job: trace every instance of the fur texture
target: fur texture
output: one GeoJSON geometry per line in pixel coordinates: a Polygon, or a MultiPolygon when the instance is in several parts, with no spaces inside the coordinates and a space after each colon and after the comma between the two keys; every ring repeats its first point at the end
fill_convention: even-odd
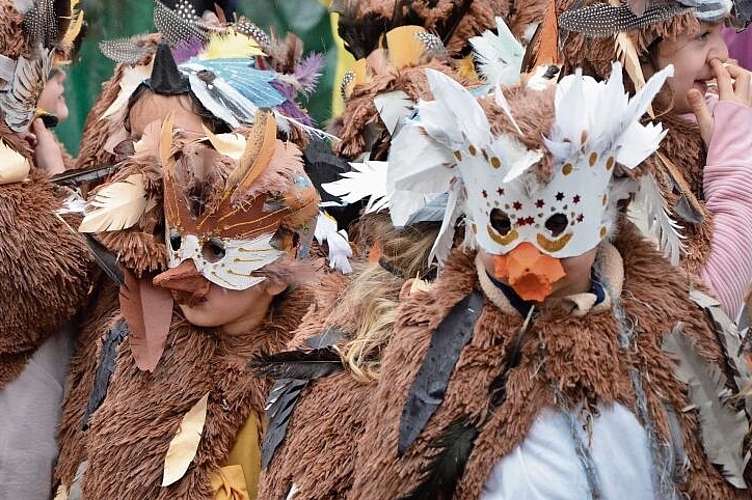
{"type": "Polygon", "coordinates": [[[4,55],[10,58],[16,59],[27,52],[27,43],[22,33],[23,15],[14,8],[14,1],[10,0],[5,0],[0,5],[0,16],[2,16],[3,22],[0,31],[0,54],[4,55]]]}
{"type": "MultiPolygon", "coordinates": [[[[265,325],[243,337],[225,338],[214,331],[195,327],[175,317],[162,359],[153,373],[140,371],[135,365],[130,349],[129,339],[124,340],[118,355],[118,365],[110,383],[107,397],[98,411],[92,417],[89,428],[58,470],[65,483],[78,457],[88,459],[89,465],[82,484],[84,498],[101,498],[109,496],[116,490],[119,499],[212,499],[210,480],[222,465],[235,441],[236,434],[245,423],[252,409],[262,412],[270,381],[255,378],[247,368],[248,359],[255,351],[276,352],[282,350],[308,307],[311,299],[311,288],[301,286],[270,309],[265,325]],[[210,391],[206,423],[197,454],[186,474],[180,481],[166,488],[160,487],[165,454],[183,416],[199,398],[210,391]]],[[[98,331],[104,333],[112,321],[112,317],[104,313],[98,331]]],[[[83,408],[65,411],[75,425],[76,413],[83,416],[83,408]]],[[[85,399],[77,398],[79,403],[85,407],[85,399]]]]}
{"type": "Polygon", "coordinates": [[[475,422],[484,422],[454,498],[477,499],[493,465],[522,442],[539,411],[555,404],[552,387],[555,383],[571,407],[579,403],[620,403],[632,409],[636,397],[628,374],[632,366],[642,371],[649,413],[660,439],[667,440],[668,424],[664,403],[675,409],[680,419],[684,447],[691,463],[684,482],[677,485],[690,498],[745,498],[747,494],[733,489],[703,455],[696,411],[680,412],[688,404],[686,387],[673,377],[674,362],[661,348],[663,335],[679,320],[685,323],[685,332],[695,340],[700,354],[720,366],[721,351],[702,313],[688,298],[689,284],[703,288],[684,273],[671,267],[649,242],[642,241],[628,225],[614,241],[623,259],[625,276],[621,301],[626,315],[637,325],[636,349],[627,352],[619,348],[616,319],[608,310],[577,317],[568,314],[564,303],[549,303],[528,330],[520,364],[508,374],[506,403],[489,414],[491,382],[500,374],[502,361],[522,323],[520,315],[505,315],[488,301],[476,326],[475,336],[463,352],[453,374],[444,402],[426,428],[400,461],[396,459],[399,418],[408,389],[415,376],[433,330],[450,309],[472,289],[480,289],[472,255],[457,251],[431,291],[413,295],[403,304],[394,339],[383,356],[382,380],[372,396],[372,406],[355,463],[356,476],[349,499],[362,499],[403,497],[420,482],[425,468],[437,451],[430,446],[450,423],[462,415],[475,422]]]}
{"type": "Polygon", "coordinates": [[[84,415],[92,388],[102,342],[102,337],[116,320],[119,306],[118,296],[119,292],[118,287],[106,277],[102,277],[97,286],[97,293],[92,294],[90,302],[81,315],[83,319],[79,331],[78,345],[75,354],[71,359],[60,423],[58,427],[58,440],[60,447],[55,473],[55,481],[70,485],[80,463],[83,461],[85,452],[83,442],[85,435],[83,428],[84,415]]]}
{"type": "MultiPolygon", "coordinates": [[[[343,499],[352,484],[352,467],[358,442],[353,436],[359,436],[366,418],[368,406],[367,399],[373,386],[357,381],[349,372],[341,372],[331,376],[311,382],[299,398],[282,444],[276,451],[271,463],[262,473],[259,486],[258,498],[278,499],[285,498],[294,482],[298,489],[295,499],[343,499]]],[[[311,349],[304,344],[307,339],[320,334],[331,326],[337,326],[350,335],[358,323],[354,315],[340,314],[332,316],[348,280],[338,274],[330,274],[325,277],[321,287],[317,289],[314,303],[299,327],[288,349],[311,349]]]]}
{"type": "MultiPolygon", "coordinates": [[[[30,357],[40,344],[72,318],[85,299],[88,292],[93,269],[88,250],[79,235],[66,225],[54,211],[61,207],[66,193],[53,186],[44,175],[32,174],[30,181],[0,186],[0,274],[0,312],[0,388],[20,373],[30,357]]],[[[75,228],[79,221],[68,217],[68,223],[75,228]]]]}
{"type": "Polygon", "coordinates": [[[366,128],[370,125],[374,126],[379,139],[373,147],[372,159],[385,159],[391,139],[379,117],[373,101],[374,97],[380,94],[395,90],[402,90],[412,99],[416,101],[421,98],[428,98],[430,95],[424,69],[429,68],[434,69],[450,76],[466,86],[470,86],[472,82],[462,79],[449,65],[435,59],[425,65],[405,67],[392,72],[375,76],[372,81],[356,86],[348,101],[342,116],[342,126],[338,135],[341,140],[335,144],[334,149],[336,153],[352,158],[356,157],[365,151],[366,143],[366,128]]]}

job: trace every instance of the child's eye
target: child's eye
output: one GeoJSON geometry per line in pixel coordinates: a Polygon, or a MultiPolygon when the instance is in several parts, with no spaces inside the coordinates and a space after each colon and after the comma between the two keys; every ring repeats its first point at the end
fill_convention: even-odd
{"type": "Polygon", "coordinates": [[[705,40],[710,36],[711,32],[710,30],[707,30],[698,35],[697,38],[699,40],[705,40]]]}

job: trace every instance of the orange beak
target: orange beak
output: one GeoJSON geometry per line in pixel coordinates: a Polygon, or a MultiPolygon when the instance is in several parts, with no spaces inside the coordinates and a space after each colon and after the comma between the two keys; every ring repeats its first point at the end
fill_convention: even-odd
{"type": "Polygon", "coordinates": [[[206,295],[209,291],[211,284],[202,274],[198,272],[193,261],[189,259],[184,261],[178,266],[156,276],[153,280],[154,285],[170,290],[178,304],[193,306],[199,303],[206,295]]]}
{"type": "Polygon", "coordinates": [[[506,281],[523,300],[529,300],[541,302],[552,293],[552,284],[566,275],[559,259],[543,254],[530,243],[523,242],[506,255],[494,255],[494,275],[498,278],[506,281]]]}

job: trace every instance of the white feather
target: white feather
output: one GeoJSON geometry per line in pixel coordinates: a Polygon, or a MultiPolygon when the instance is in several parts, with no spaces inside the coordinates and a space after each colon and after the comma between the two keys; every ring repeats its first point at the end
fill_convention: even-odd
{"type": "Polygon", "coordinates": [[[441,266],[445,263],[453,245],[456,221],[463,211],[462,205],[460,201],[462,189],[462,183],[456,180],[450,189],[444,218],[439,232],[429,255],[429,264],[436,258],[441,266]]]}
{"type": "Polygon", "coordinates": [[[681,232],[681,226],[671,218],[665,204],[665,201],[655,179],[652,174],[645,174],[640,179],[639,190],[633,202],[639,208],[643,209],[646,213],[648,229],[657,239],[660,248],[673,265],[679,265],[680,254],[686,251],[681,232]]]}
{"type": "Polygon", "coordinates": [[[394,135],[395,129],[400,119],[408,115],[412,110],[415,103],[404,91],[399,90],[378,94],[374,99],[374,104],[381,120],[386,127],[390,135],[394,135]]]}
{"type": "Polygon", "coordinates": [[[480,105],[470,92],[459,83],[441,72],[431,69],[426,69],[426,75],[430,88],[435,100],[429,102],[421,101],[419,105],[420,122],[429,135],[443,144],[452,151],[458,150],[470,143],[482,147],[490,142],[491,136],[487,118],[480,105]]]}
{"type": "Polygon", "coordinates": [[[511,32],[501,17],[496,17],[498,35],[487,29],[482,35],[470,39],[473,49],[474,57],[478,64],[479,70],[485,81],[494,84],[510,85],[519,81],[524,49],[511,32]]]}
{"type": "Polygon", "coordinates": [[[319,244],[327,243],[329,252],[328,259],[330,267],[339,271],[347,275],[353,271],[349,260],[352,256],[352,249],[350,246],[347,232],[344,230],[337,231],[337,222],[325,212],[320,212],[318,218],[315,230],[314,235],[319,244]]]}
{"type": "Polygon", "coordinates": [[[147,196],[143,183],[142,174],[132,174],[123,182],[116,182],[105,186],[98,190],[89,205],[92,210],[88,211],[79,228],[79,232],[87,233],[94,232],[123,230],[133,226],[140,218],[144,214],[156,206],[156,201],[152,198],[147,196]]]}
{"type": "Polygon", "coordinates": [[[322,184],[322,188],[328,193],[338,197],[347,204],[355,203],[363,199],[368,198],[366,213],[376,212],[387,207],[388,202],[387,189],[387,163],[378,161],[366,161],[362,163],[350,163],[352,170],[341,174],[341,179],[333,182],[322,184]]]}

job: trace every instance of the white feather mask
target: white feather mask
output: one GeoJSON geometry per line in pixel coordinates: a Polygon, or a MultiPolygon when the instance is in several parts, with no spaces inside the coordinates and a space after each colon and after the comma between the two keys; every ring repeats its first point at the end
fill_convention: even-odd
{"type": "MultiPolygon", "coordinates": [[[[598,82],[579,73],[565,77],[557,86],[554,106],[555,120],[550,130],[541,130],[545,145],[544,150],[529,150],[511,134],[492,135],[490,124],[478,102],[461,85],[438,72],[427,70],[428,81],[436,100],[418,103],[418,114],[393,141],[389,169],[394,172],[394,190],[411,192],[415,195],[449,191],[450,197],[443,226],[433,252],[442,262],[448,253],[456,217],[466,214],[468,242],[494,254],[504,255],[526,241],[545,254],[558,258],[580,255],[593,248],[608,234],[612,222],[614,204],[629,193],[621,179],[617,190],[613,176],[617,164],[627,169],[634,168],[655,150],[665,133],[660,125],[640,125],[640,118],[673,69],[669,67],[654,75],[637,95],[629,99],[621,83],[621,65],[615,62],[609,82],[598,82]],[[553,173],[546,182],[540,180],[535,167],[545,155],[553,158],[553,173]]],[[[393,220],[403,220],[411,215],[400,212],[400,207],[391,206],[393,220]]]]}

